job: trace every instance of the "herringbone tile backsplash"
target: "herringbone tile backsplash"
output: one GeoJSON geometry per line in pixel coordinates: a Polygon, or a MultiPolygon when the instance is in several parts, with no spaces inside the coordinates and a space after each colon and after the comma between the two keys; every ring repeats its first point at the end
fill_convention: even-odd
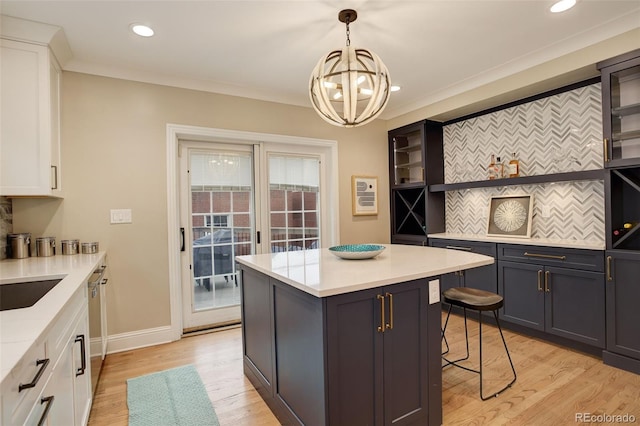
{"type": "MultiPolygon", "coordinates": [[[[521,176],[527,176],[602,168],[602,120],[600,83],[584,87],[453,124],[444,127],[445,183],[485,180],[491,153],[508,160],[514,151],[520,160],[521,176]]],[[[534,211],[532,221],[532,238],[565,239],[604,243],[604,181],[582,181],[450,191],[446,193],[446,232],[484,235],[486,231],[489,200],[494,195],[534,194],[534,211]],[[550,217],[542,218],[543,206],[549,210],[550,217]]]]}
{"type": "Polygon", "coordinates": [[[550,184],[514,186],[496,188],[484,188],[446,192],[446,232],[485,235],[487,231],[488,211],[491,196],[506,195],[533,194],[534,201],[531,238],[544,238],[583,241],[595,243],[604,243],[604,181],[578,181],[550,184]],[[545,206],[551,214],[546,218],[542,218],[542,211],[545,206]]]}

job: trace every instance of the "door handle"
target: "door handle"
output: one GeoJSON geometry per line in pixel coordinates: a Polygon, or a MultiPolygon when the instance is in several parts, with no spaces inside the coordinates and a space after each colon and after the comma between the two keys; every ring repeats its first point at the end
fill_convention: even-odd
{"type": "Polygon", "coordinates": [[[50,188],[53,190],[57,190],[58,188],[58,169],[56,165],[51,165],[53,180],[55,182],[53,186],[50,188]]]}
{"type": "Polygon", "coordinates": [[[605,163],[610,162],[608,150],[609,152],[608,144],[609,140],[606,138],[605,137],[603,141],[604,149],[604,161],[605,163]]]}
{"type": "Polygon", "coordinates": [[[181,246],[180,251],[183,252],[185,251],[185,230],[182,226],[180,229],[181,241],[181,246]]]}
{"type": "Polygon", "coordinates": [[[76,370],[76,374],[75,372],[76,377],[84,374],[86,369],[86,357],[85,336],[83,335],[77,335],[74,341],[74,343],[75,343],[79,342],[81,346],[81,367],[77,369],[76,370]]]}
{"type": "Polygon", "coordinates": [[[393,329],[393,321],[394,317],[393,310],[393,296],[392,294],[387,292],[386,294],[385,292],[385,296],[389,298],[389,321],[386,325],[386,329],[390,329],[389,330],[393,329]]]}
{"type": "Polygon", "coordinates": [[[543,271],[542,270],[538,270],[537,275],[537,287],[538,291],[543,291],[542,286],[542,275],[543,271]]]}
{"type": "Polygon", "coordinates": [[[385,330],[385,297],[381,295],[377,295],[377,299],[380,301],[381,315],[381,321],[379,326],[377,327],[377,331],[383,333],[385,330]]]}
{"type": "Polygon", "coordinates": [[[545,281],[544,279],[545,285],[544,283],[545,292],[550,292],[549,284],[550,276],[550,271],[545,271],[545,281]]]}

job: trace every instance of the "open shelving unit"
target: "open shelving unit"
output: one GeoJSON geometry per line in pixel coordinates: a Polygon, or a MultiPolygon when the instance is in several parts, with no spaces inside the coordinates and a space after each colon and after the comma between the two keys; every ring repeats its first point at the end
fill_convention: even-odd
{"type": "Polygon", "coordinates": [[[391,243],[425,245],[429,233],[445,232],[444,213],[445,193],[429,193],[428,188],[429,184],[443,183],[442,124],[437,122],[423,120],[400,128],[389,131],[389,167],[391,222],[391,243]]]}
{"type": "Polygon", "coordinates": [[[490,180],[430,185],[429,192],[438,192],[477,188],[500,187],[507,186],[548,183],[587,180],[597,180],[604,179],[605,174],[603,169],[592,170],[550,174],[529,176],[513,178],[505,178],[490,180]]]}

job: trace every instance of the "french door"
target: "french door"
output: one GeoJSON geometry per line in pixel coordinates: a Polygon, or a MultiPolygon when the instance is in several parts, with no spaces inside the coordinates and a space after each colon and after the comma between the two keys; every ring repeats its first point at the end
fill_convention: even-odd
{"type": "Polygon", "coordinates": [[[322,229],[323,169],[323,155],[311,149],[282,150],[281,146],[273,144],[230,144],[181,141],[179,145],[180,169],[180,206],[182,246],[181,263],[183,330],[187,332],[240,321],[240,291],[234,256],[262,253],[321,248],[322,229]]]}

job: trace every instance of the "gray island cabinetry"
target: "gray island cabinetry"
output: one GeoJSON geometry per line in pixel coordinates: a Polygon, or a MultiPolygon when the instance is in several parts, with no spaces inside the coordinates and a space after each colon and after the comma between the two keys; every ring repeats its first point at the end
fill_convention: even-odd
{"type": "Polygon", "coordinates": [[[439,275],[491,264],[493,259],[486,256],[428,247],[386,245],[385,251],[373,259],[357,260],[338,259],[326,249],[237,257],[241,271],[244,362],[244,372],[282,423],[297,425],[440,425],[442,420],[440,341],[441,328],[439,275]]]}

